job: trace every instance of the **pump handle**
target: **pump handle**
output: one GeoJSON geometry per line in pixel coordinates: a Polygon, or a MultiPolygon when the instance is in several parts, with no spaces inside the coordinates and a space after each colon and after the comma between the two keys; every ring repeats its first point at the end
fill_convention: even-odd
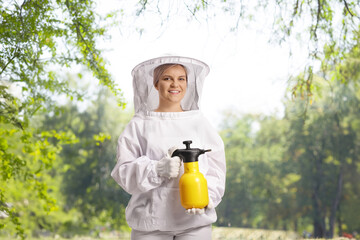
{"type": "Polygon", "coordinates": [[[190,140],[186,140],[188,141],[183,141],[183,145],[184,143],[186,145],[186,149],[190,149],[190,144],[193,142],[190,140]]]}

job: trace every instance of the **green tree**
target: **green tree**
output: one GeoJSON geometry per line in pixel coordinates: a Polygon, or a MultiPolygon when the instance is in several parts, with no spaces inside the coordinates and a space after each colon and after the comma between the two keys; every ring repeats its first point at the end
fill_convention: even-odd
{"type": "MultiPolygon", "coordinates": [[[[287,106],[287,115],[290,119],[291,124],[289,138],[292,139],[288,150],[290,155],[288,157],[292,159],[292,167],[301,175],[301,179],[298,183],[297,187],[300,201],[300,208],[305,216],[309,217],[313,220],[314,237],[328,237],[332,238],[334,235],[336,220],[345,217],[340,215],[339,209],[344,198],[345,194],[349,194],[355,197],[353,189],[354,179],[358,178],[359,171],[357,168],[359,156],[358,147],[356,143],[359,133],[359,129],[354,125],[357,121],[359,100],[356,88],[357,80],[346,85],[342,84],[340,80],[335,77],[333,81],[327,82],[319,77],[316,84],[320,84],[318,94],[321,94],[308,109],[306,113],[306,118],[299,118],[299,115],[294,115],[294,113],[301,114],[304,109],[304,102],[300,101],[295,101],[287,106]],[[351,193],[345,193],[350,190],[351,193]],[[353,178],[345,177],[352,176],[353,178]]],[[[331,77],[336,71],[328,73],[331,77]]],[[[339,232],[343,231],[340,224],[339,232]]]]}
{"type": "Polygon", "coordinates": [[[124,211],[130,196],[120,188],[111,177],[110,173],[116,162],[116,147],[117,139],[121,132],[132,116],[131,112],[119,111],[118,107],[113,105],[114,99],[108,96],[109,92],[102,88],[97,94],[97,98],[92,101],[85,111],[80,112],[77,106],[69,103],[63,106],[59,115],[49,115],[45,117],[43,129],[65,129],[72,132],[77,136],[78,140],[76,144],[65,146],[59,157],[63,165],[64,171],[60,173],[63,177],[61,185],[61,193],[65,196],[66,203],[63,210],[77,209],[82,215],[81,224],[83,225],[78,227],[89,230],[95,223],[107,225],[113,229],[119,229],[125,226],[124,211]]]}
{"type": "Polygon", "coordinates": [[[359,197],[359,187],[356,183],[359,178],[359,148],[357,143],[359,138],[359,114],[358,109],[360,93],[354,81],[345,85],[336,80],[330,84],[319,77],[316,82],[321,85],[317,98],[310,107],[299,97],[294,101],[290,100],[286,104],[286,116],[282,119],[270,116],[237,116],[233,114],[227,114],[224,119],[221,133],[225,144],[228,170],[227,176],[225,197],[219,207],[219,225],[226,225],[246,227],[292,230],[300,232],[304,230],[311,231],[311,224],[315,237],[334,237],[336,222],[338,226],[338,235],[345,231],[358,231],[358,219],[356,215],[360,210],[357,204],[359,197]],[[304,118],[304,109],[306,109],[306,118],[304,118]]]}
{"type": "Polygon", "coordinates": [[[225,196],[219,208],[219,224],[246,227],[277,229],[281,228],[286,229],[292,228],[289,224],[289,220],[294,220],[292,208],[294,195],[292,190],[289,186],[299,178],[295,175],[285,175],[282,160],[286,145],[285,142],[285,135],[287,128],[287,122],[272,116],[255,116],[247,115],[239,117],[231,115],[226,115],[222,129],[222,136],[224,140],[228,167],[225,196]]]}
{"type": "Polygon", "coordinates": [[[356,214],[360,211],[359,204],[359,187],[357,183],[360,177],[359,158],[359,148],[360,118],[358,108],[360,103],[359,78],[359,47],[355,46],[347,58],[343,64],[335,65],[321,76],[317,75],[314,81],[315,96],[312,104],[304,100],[300,93],[294,98],[289,97],[286,103],[286,113],[284,119],[268,116],[254,116],[250,115],[238,116],[232,113],[225,115],[222,127],[222,135],[225,145],[228,169],[225,196],[219,208],[219,224],[246,227],[256,227],[276,229],[292,229],[300,232],[304,230],[311,231],[311,225],[315,237],[333,237],[337,231],[340,236],[343,231],[359,231],[358,227],[359,221],[356,214]],[[342,84],[346,80],[348,84],[342,84]]]}
{"type": "MultiPolygon", "coordinates": [[[[70,145],[63,145],[60,151],[55,151],[56,159],[50,168],[42,170],[38,175],[46,185],[46,191],[54,202],[51,206],[43,200],[37,199],[37,192],[32,189],[28,189],[28,182],[23,183],[11,178],[3,188],[8,194],[8,201],[17,208],[17,215],[22,219],[21,223],[26,235],[38,236],[43,233],[52,234],[59,234],[66,238],[77,234],[97,236],[101,228],[123,230],[127,229],[124,217],[124,210],[129,197],[113,180],[110,176],[110,172],[115,164],[116,142],[118,136],[131,117],[132,113],[119,109],[115,104],[114,98],[108,96],[109,92],[104,88],[100,88],[99,92],[91,93],[91,102],[87,96],[84,102],[65,101],[62,106],[58,106],[58,112],[40,112],[32,118],[31,125],[43,133],[48,133],[52,131],[61,131],[74,134],[74,142],[70,145]],[[43,211],[43,205],[52,208],[50,213],[43,211]],[[84,109],[79,112],[79,108],[84,109]]],[[[15,233],[10,225],[1,235],[10,237],[15,233]]],[[[50,145],[57,146],[57,140],[50,137],[46,142],[50,145]]],[[[31,167],[37,166],[32,162],[31,167]]],[[[8,141],[17,139],[8,138],[8,141]]]]}
{"type": "MultiPolygon", "coordinates": [[[[0,82],[0,123],[1,127],[0,136],[1,179],[0,198],[0,210],[8,215],[13,223],[17,225],[18,233],[24,238],[16,207],[9,207],[9,193],[4,187],[10,181],[17,181],[26,182],[29,188],[34,189],[38,194],[38,199],[45,199],[47,204],[53,205],[54,201],[47,194],[47,188],[41,176],[43,171],[52,167],[56,155],[61,149],[63,144],[74,142],[73,134],[69,132],[57,132],[53,130],[42,132],[30,125],[32,117],[40,110],[56,110],[55,96],[63,95],[81,100],[82,96],[80,92],[73,89],[63,79],[61,73],[66,68],[70,69],[77,65],[85,66],[101,84],[107,86],[118,98],[118,104],[123,105],[120,91],[105,68],[106,61],[101,57],[101,52],[96,46],[96,40],[105,35],[106,26],[101,25],[104,19],[96,14],[94,10],[94,1],[83,1],[61,0],[52,1],[44,0],[28,1],[6,1],[0,0],[0,82]],[[20,95],[16,95],[12,89],[19,89],[20,95]],[[50,144],[51,139],[57,139],[56,144],[50,144]],[[18,151],[19,146],[23,151],[18,151]]],[[[0,228],[6,226],[1,222],[0,228]]],[[[108,17],[113,17],[112,13],[108,17]]]]}
{"type": "MultiPolygon", "coordinates": [[[[302,1],[296,0],[278,0],[238,1],[228,0],[216,1],[207,0],[209,1],[199,0],[196,1],[186,0],[177,5],[181,10],[174,13],[172,15],[188,13],[189,19],[195,18],[198,21],[208,23],[210,19],[216,20],[219,15],[228,15],[232,21],[227,23],[227,27],[236,34],[242,26],[256,27],[256,22],[260,22],[260,31],[270,32],[270,37],[269,41],[280,45],[286,41],[299,41],[302,49],[308,53],[308,62],[304,68],[302,78],[298,78],[292,87],[293,94],[302,92],[310,101],[314,89],[312,84],[314,73],[317,63],[323,62],[322,69],[326,69],[334,65],[344,62],[346,56],[358,43],[354,38],[358,33],[360,29],[360,0],[345,0],[341,1],[335,0],[302,1]]],[[[165,5],[158,1],[139,1],[138,15],[145,15],[149,12],[167,13],[171,10],[169,5],[165,5]]],[[[171,16],[167,15],[166,21],[170,21],[171,16]]]]}
{"type": "Polygon", "coordinates": [[[248,168],[243,164],[253,144],[253,139],[251,139],[251,117],[239,120],[237,116],[227,113],[221,129],[221,135],[224,141],[226,152],[227,169],[226,190],[224,198],[219,207],[219,217],[218,224],[222,226],[230,225],[233,226],[244,226],[251,227],[251,197],[247,187],[249,178],[245,177],[248,168]]]}

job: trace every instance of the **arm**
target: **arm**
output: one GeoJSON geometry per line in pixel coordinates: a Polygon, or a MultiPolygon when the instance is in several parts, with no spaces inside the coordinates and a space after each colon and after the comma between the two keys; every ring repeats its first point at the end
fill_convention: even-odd
{"type": "Polygon", "coordinates": [[[209,168],[208,171],[205,176],[207,180],[208,185],[209,197],[214,205],[212,206],[214,207],[218,206],[218,205],[221,201],[225,191],[226,170],[226,166],[225,153],[223,149],[223,148],[216,150],[210,153],[212,154],[208,154],[208,164],[209,168]]]}
{"type": "Polygon", "coordinates": [[[202,126],[202,130],[201,134],[204,144],[203,148],[207,149],[211,149],[211,152],[206,153],[203,157],[207,158],[207,163],[203,170],[204,170],[203,174],[207,181],[209,197],[209,205],[204,209],[196,209],[192,209],[191,211],[187,211],[187,213],[194,214],[199,214],[204,213],[204,210],[214,208],[219,205],[221,201],[225,191],[226,169],[226,164],[224,144],[221,138],[215,129],[211,125],[205,117],[201,120],[202,126]]]}
{"type": "Polygon", "coordinates": [[[225,154],[223,150],[215,152],[208,157],[208,164],[209,168],[205,176],[207,180],[208,189],[209,197],[209,204],[205,208],[201,209],[194,208],[186,210],[186,213],[193,215],[206,213],[205,212],[206,209],[212,209],[216,207],[221,201],[224,194],[225,189],[226,167],[225,154]]]}
{"type": "Polygon", "coordinates": [[[207,170],[205,173],[205,178],[207,179],[209,196],[213,204],[213,207],[216,207],[221,201],[225,191],[226,171],[226,167],[225,148],[224,143],[217,130],[213,128],[209,121],[204,117],[204,125],[203,138],[205,143],[206,148],[210,148],[213,150],[205,154],[207,158],[207,170]]]}
{"type": "Polygon", "coordinates": [[[208,164],[207,171],[204,175],[207,180],[208,189],[209,197],[209,202],[208,206],[203,209],[198,209],[194,208],[186,210],[186,213],[191,215],[196,214],[204,214],[206,209],[212,209],[216,207],[221,201],[225,191],[226,169],[226,163],[225,154],[224,150],[223,143],[220,137],[218,137],[220,143],[214,149],[214,150],[206,154],[208,164]]]}
{"type": "Polygon", "coordinates": [[[156,165],[157,161],[149,159],[147,156],[142,156],[142,152],[140,144],[125,137],[126,133],[121,135],[118,141],[117,150],[117,163],[113,170],[112,169],[111,175],[114,179],[124,190],[130,194],[149,191],[160,186],[164,179],[157,174],[156,169],[156,165]]]}
{"type": "Polygon", "coordinates": [[[167,179],[173,178],[178,176],[180,168],[180,158],[176,157],[170,157],[175,148],[170,148],[168,153],[164,155],[161,160],[153,160],[146,156],[141,136],[138,132],[135,124],[133,123],[128,125],[118,140],[117,149],[117,163],[112,171],[111,175],[118,184],[127,192],[131,194],[143,192],[146,192],[158,187],[167,179]]]}

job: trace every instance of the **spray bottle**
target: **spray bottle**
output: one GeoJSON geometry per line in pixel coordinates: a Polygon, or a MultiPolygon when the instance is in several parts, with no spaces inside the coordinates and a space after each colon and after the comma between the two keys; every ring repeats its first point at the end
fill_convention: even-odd
{"type": "Polygon", "coordinates": [[[190,148],[191,140],[182,142],[186,145],[186,149],[177,149],[172,155],[172,157],[177,156],[183,161],[184,165],[184,173],[181,177],[179,183],[181,203],[185,209],[196,208],[203,208],[207,206],[209,202],[207,182],[203,174],[199,172],[198,159],[200,155],[205,153],[211,151],[211,149],[205,150],[197,148],[190,148]]]}

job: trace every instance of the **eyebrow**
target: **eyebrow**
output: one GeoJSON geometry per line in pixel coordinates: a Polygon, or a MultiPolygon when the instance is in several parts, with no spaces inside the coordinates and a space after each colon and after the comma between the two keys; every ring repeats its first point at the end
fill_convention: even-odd
{"type": "MultiPolygon", "coordinates": [[[[162,75],[162,77],[173,77],[170,75],[162,75]]],[[[178,77],[185,77],[186,78],[188,76],[184,75],[182,75],[178,77]]]]}

